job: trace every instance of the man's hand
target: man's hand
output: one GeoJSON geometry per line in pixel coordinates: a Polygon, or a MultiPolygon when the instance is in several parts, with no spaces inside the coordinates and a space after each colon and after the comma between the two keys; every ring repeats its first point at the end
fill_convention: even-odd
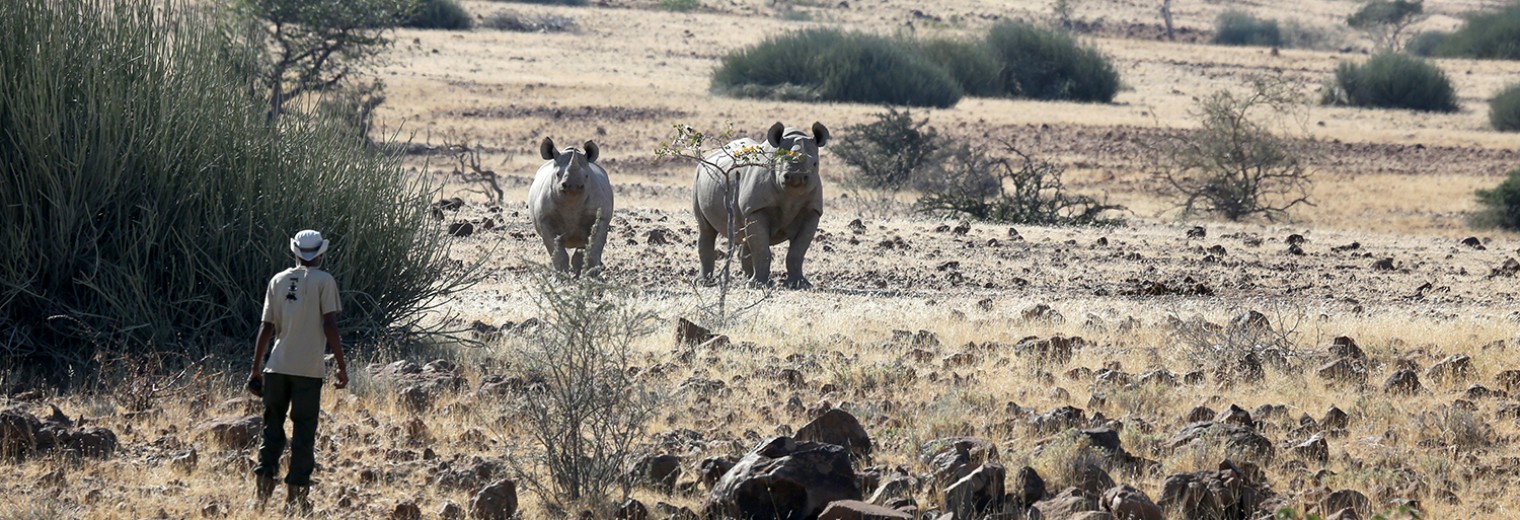
{"type": "Polygon", "coordinates": [[[335,389],[344,389],[348,385],[349,379],[345,368],[339,368],[335,376],[336,380],[334,386],[335,389]]]}
{"type": "Polygon", "coordinates": [[[263,397],[263,387],[261,374],[255,373],[249,379],[246,385],[247,390],[252,394],[259,397],[263,397]]]}

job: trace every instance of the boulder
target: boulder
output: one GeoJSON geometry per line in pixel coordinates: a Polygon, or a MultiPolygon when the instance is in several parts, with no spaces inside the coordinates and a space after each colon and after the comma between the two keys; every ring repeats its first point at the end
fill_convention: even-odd
{"type": "Polygon", "coordinates": [[[711,490],[726,473],[735,466],[736,462],[727,458],[717,457],[713,457],[702,460],[699,464],[698,468],[700,472],[700,482],[711,490]]]}
{"type": "Polygon", "coordinates": [[[659,455],[648,455],[637,460],[634,464],[634,475],[637,482],[649,485],[656,489],[666,493],[672,492],[682,472],[680,459],[674,455],[666,454],[659,455]]]}
{"type": "Polygon", "coordinates": [[[834,444],[846,447],[852,455],[868,459],[872,451],[872,444],[868,434],[858,420],[848,412],[837,408],[832,408],[798,429],[795,436],[796,440],[834,444]]]}
{"type": "Polygon", "coordinates": [[[1066,520],[1078,518],[1085,518],[1085,513],[1099,511],[1098,501],[1093,498],[1085,495],[1079,490],[1075,488],[1067,488],[1054,496],[1034,504],[1034,509],[1038,510],[1042,519],[1047,520],[1066,520]]]}
{"type": "Polygon", "coordinates": [[[484,520],[508,520],[516,514],[518,505],[515,482],[508,480],[502,480],[484,488],[477,492],[471,501],[470,508],[471,517],[484,520]]]}
{"type": "Polygon", "coordinates": [[[1138,489],[1128,485],[1119,485],[1111,488],[1104,492],[1100,500],[1100,508],[1109,513],[1117,520],[1165,520],[1165,516],[1160,507],[1153,502],[1146,494],[1138,489]]]}
{"type": "Polygon", "coordinates": [[[1360,515],[1367,515],[1372,513],[1372,502],[1361,492],[1353,490],[1339,490],[1324,496],[1318,503],[1319,511],[1323,514],[1329,514],[1348,509],[1352,510],[1360,515]]]}
{"type": "Polygon", "coordinates": [[[995,462],[989,462],[982,465],[963,478],[945,488],[943,505],[959,518],[975,518],[995,510],[1000,507],[1004,497],[1004,487],[1006,476],[1006,470],[1002,465],[995,462]]]}
{"type": "Polygon", "coordinates": [[[1164,479],[1162,496],[1157,504],[1164,509],[1177,512],[1182,518],[1205,518],[1225,520],[1243,520],[1254,518],[1261,503],[1271,496],[1270,489],[1266,488],[1259,470],[1250,465],[1238,465],[1229,461],[1221,462],[1218,470],[1174,474],[1164,479]]]}
{"type": "Polygon", "coordinates": [[[831,502],[819,516],[817,520],[913,520],[914,516],[908,513],[885,507],[858,501],[848,500],[831,502]]]}
{"type": "Polygon", "coordinates": [[[1367,375],[1365,370],[1358,361],[1348,357],[1343,357],[1320,366],[1316,371],[1318,377],[1332,383],[1342,383],[1358,385],[1365,383],[1367,375]]]}
{"type": "Polygon", "coordinates": [[[941,487],[951,484],[963,478],[983,463],[999,460],[998,451],[992,442],[984,439],[971,437],[950,437],[931,441],[925,445],[921,458],[933,471],[937,485],[941,487]]]}
{"type": "Polygon", "coordinates": [[[1422,387],[1419,380],[1418,376],[1414,370],[1406,369],[1397,371],[1388,377],[1383,384],[1383,388],[1385,392],[1397,395],[1411,395],[1420,391],[1422,387]]]}
{"type": "Polygon", "coordinates": [[[862,494],[850,462],[848,449],[838,445],[812,442],[799,442],[789,437],[777,437],[768,440],[747,454],[716,483],[703,504],[704,517],[723,517],[798,520],[813,518],[832,502],[843,500],[862,500],[862,494]]]}
{"type": "Polygon", "coordinates": [[[261,415],[248,415],[240,417],[222,417],[209,420],[202,423],[195,428],[197,436],[204,435],[214,442],[226,448],[240,449],[252,446],[260,440],[264,424],[261,415]]]}
{"type": "Polygon", "coordinates": [[[1232,451],[1257,457],[1264,461],[1270,461],[1275,453],[1275,448],[1270,440],[1250,428],[1236,424],[1220,423],[1212,421],[1190,423],[1166,442],[1165,446],[1169,449],[1175,449],[1198,442],[1207,442],[1221,438],[1225,447],[1232,451]]]}
{"type": "Polygon", "coordinates": [[[1458,354],[1448,356],[1430,367],[1425,372],[1426,378],[1437,383],[1457,383],[1466,381],[1473,372],[1472,360],[1469,356],[1458,354]]]}
{"type": "Polygon", "coordinates": [[[1007,499],[1021,509],[1030,507],[1035,503],[1045,498],[1046,492],[1046,485],[1044,481],[1033,468],[1026,466],[1021,468],[1014,476],[1010,488],[1010,495],[1007,499]]]}
{"type": "Polygon", "coordinates": [[[642,503],[635,499],[629,498],[620,505],[614,516],[615,520],[650,520],[650,514],[647,508],[642,503]]]}

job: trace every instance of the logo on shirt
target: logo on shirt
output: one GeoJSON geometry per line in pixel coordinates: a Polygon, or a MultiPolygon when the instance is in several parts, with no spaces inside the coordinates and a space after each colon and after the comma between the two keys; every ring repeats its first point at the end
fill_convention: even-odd
{"type": "Polygon", "coordinates": [[[294,302],[298,301],[297,292],[300,279],[299,277],[292,277],[290,280],[290,285],[285,298],[288,301],[294,302]]]}

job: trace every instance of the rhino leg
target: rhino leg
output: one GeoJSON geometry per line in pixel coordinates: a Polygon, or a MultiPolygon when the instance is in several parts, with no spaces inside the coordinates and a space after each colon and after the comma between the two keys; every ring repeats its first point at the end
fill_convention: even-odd
{"type": "Polygon", "coordinates": [[[603,270],[602,256],[610,226],[610,219],[599,219],[595,224],[590,240],[585,249],[587,274],[594,279],[601,279],[603,270]]]}
{"type": "Polygon", "coordinates": [[[575,249],[570,259],[570,271],[573,276],[578,277],[581,275],[584,262],[584,250],[580,249],[575,249]]]}
{"type": "Polygon", "coordinates": [[[715,281],[713,277],[713,273],[716,256],[716,241],[718,234],[717,230],[707,222],[698,211],[699,235],[698,250],[701,267],[698,282],[707,285],[712,285],[715,281]]]}
{"type": "Polygon", "coordinates": [[[744,244],[749,255],[745,273],[750,279],[752,285],[759,287],[771,286],[770,269],[772,257],[767,237],[771,236],[769,219],[762,212],[746,216],[745,235],[747,239],[744,244]]]}
{"type": "Polygon", "coordinates": [[[791,237],[786,258],[786,268],[787,274],[783,284],[786,288],[797,289],[811,289],[812,285],[805,277],[802,269],[806,254],[817,231],[821,215],[811,211],[804,211],[804,214],[798,217],[801,221],[796,233],[791,237]]]}
{"type": "Polygon", "coordinates": [[[545,237],[544,240],[546,249],[551,257],[552,265],[556,271],[563,272],[567,270],[568,266],[568,255],[563,245],[563,240],[558,237],[545,237]]]}

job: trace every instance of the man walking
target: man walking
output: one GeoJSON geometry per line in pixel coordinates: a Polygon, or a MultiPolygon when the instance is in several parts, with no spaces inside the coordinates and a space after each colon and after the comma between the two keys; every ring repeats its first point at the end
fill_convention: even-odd
{"type": "Polygon", "coordinates": [[[256,469],[258,503],[261,509],[276,488],[281,456],[286,443],[284,425],[287,412],[293,424],[289,470],[285,478],[287,486],[287,506],[309,513],[311,506],[308,496],[315,464],[314,449],[323,381],[325,375],[324,348],[332,350],[337,366],[335,389],[344,389],[349,381],[336,323],[336,315],[341,309],[338,288],[333,276],[317,267],[330,243],[315,230],[302,230],[291,240],[290,247],[300,264],[274,276],[268,284],[248,389],[264,400],[264,431],[256,469]],[[263,362],[267,351],[269,355],[267,365],[263,362]],[[273,351],[267,350],[273,338],[273,351]]]}

